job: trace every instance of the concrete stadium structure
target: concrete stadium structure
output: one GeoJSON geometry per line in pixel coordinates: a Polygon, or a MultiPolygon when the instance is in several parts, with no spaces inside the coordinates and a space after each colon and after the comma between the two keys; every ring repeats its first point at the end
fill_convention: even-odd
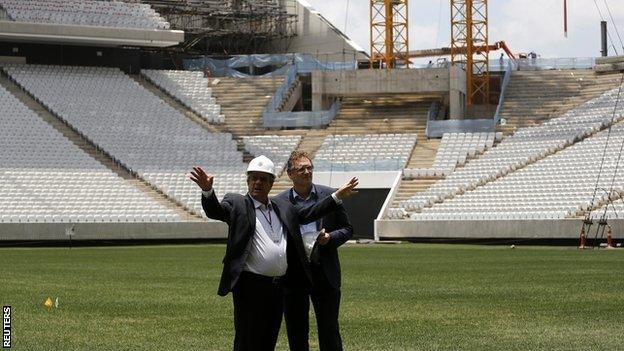
{"type": "MultiPolygon", "coordinates": [[[[274,157],[280,171],[272,195],[291,186],[284,167],[287,154],[294,150],[308,151],[316,163],[315,182],[336,187],[353,175],[360,177],[360,195],[345,202],[359,238],[381,240],[466,239],[577,239],[584,217],[600,218],[604,212],[616,235],[623,232],[624,174],[617,166],[618,149],[624,141],[624,110],[620,101],[622,59],[597,60],[595,65],[553,70],[533,63],[529,70],[497,72],[499,104],[495,115],[485,108],[479,119],[468,118],[464,107],[466,74],[462,67],[443,65],[428,68],[384,70],[356,69],[356,60],[366,61],[366,53],[307,4],[297,0],[283,10],[297,19],[296,36],[287,38],[286,52],[269,52],[278,55],[294,52],[313,55],[324,69],[305,69],[261,77],[212,77],[180,71],[178,64],[188,57],[173,50],[157,54],[154,49],[186,44],[183,30],[169,28],[169,23],[145,3],[131,15],[143,17],[137,29],[125,18],[101,18],[89,13],[47,16],[65,22],[27,22],[42,13],[12,15],[11,6],[22,6],[11,0],[0,0],[0,75],[1,97],[7,107],[0,115],[0,146],[0,241],[224,239],[227,234],[226,224],[208,220],[201,211],[200,193],[185,173],[196,163],[216,175],[216,194],[245,191],[244,169],[251,157],[263,153],[274,157]],[[307,127],[264,128],[263,119],[281,112],[313,123],[331,111],[332,119],[307,127]],[[327,68],[335,61],[352,65],[350,69],[327,68]],[[39,177],[58,177],[46,183],[53,191],[38,184],[39,177]],[[607,150],[604,171],[598,172],[603,150],[607,150]],[[607,190],[597,193],[594,183],[607,190]]],[[[258,66],[264,72],[296,66],[258,66]]],[[[275,42],[266,42],[266,48],[275,48],[275,42]]]]}

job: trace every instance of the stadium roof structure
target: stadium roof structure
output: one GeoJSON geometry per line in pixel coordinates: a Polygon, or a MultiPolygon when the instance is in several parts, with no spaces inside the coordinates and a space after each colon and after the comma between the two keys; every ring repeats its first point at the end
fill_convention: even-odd
{"type": "Polygon", "coordinates": [[[177,45],[184,40],[184,32],[179,30],[157,30],[126,28],[103,27],[44,23],[20,22],[4,20],[0,22],[0,40],[5,41],[47,43],[57,43],[77,45],[120,46],[165,47],[177,45]]]}

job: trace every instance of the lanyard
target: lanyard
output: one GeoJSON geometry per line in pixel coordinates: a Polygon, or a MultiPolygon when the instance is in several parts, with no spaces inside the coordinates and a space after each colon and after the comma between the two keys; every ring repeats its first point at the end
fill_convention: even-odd
{"type": "Polygon", "coordinates": [[[271,229],[271,233],[269,235],[274,242],[277,243],[281,240],[281,233],[276,233],[273,227],[272,223],[271,208],[267,205],[268,211],[268,218],[267,216],[261,208],[262,207],[258,207],[258,209],[261,213],[262,215],[269,224],[271,229]]]}
{"type": "Polygon", "coordinates": [[[258,209],[269,224],[272,230],[273,230],[272,221],[271,211],[270,207],[267,206],[268,211],[268,218],[267,216],[261,208],[262,207],[258,207],[258,209]]]}

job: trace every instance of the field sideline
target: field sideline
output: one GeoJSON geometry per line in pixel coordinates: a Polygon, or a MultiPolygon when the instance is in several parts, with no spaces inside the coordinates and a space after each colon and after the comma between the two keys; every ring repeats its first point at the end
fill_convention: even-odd
{"type": "MultiPolygon", "coordinates": [[[[624,250],[578,250],[567,247],[518,247],[421,244],[362,245],[341,247],[343,274],[343,291],[341,325],[346,350],[624,350],[624,250]]],[[[231,296],[223,298],[216,295],[224,244],[203,245],[63,248],[0,248],[0,303],[12,306],[12,341],[14,350],[230,350],[233,332],[231,296]],[[42,304],[47,296],[59,298],[59,308],[48,310],[42,304]]],[[[277,350],[287,350],[284,327],[282,327],[277,350]]],[[[311,336],[311,349],[318,349],[314,330],[311,336]]]]}

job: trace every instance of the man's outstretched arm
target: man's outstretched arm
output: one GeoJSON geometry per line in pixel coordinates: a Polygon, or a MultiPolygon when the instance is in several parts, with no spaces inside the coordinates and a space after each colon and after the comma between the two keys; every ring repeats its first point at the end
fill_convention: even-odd
{"type": "Polygon", "coordinates": [[[343,200],[357,193],[354,189],[358,184],[358,178],[353,177],[335,192],[318,202],[298,209],[298,218],[300,223],[305,224],[315,221],[332,212],[340,208],[343,200]]]}
{"type": "Polygon", "coordinates": [[[225,199],[220,203],[219,203],[213,188],[214,177],[209,175],[199,166],[194,166],[191,172],[190,179],[200,187],[202,191],[202,199],[201,197],[202,207],[209,218],[222,221],[228,223],[230,218],[231,204],[225,199]]]}

